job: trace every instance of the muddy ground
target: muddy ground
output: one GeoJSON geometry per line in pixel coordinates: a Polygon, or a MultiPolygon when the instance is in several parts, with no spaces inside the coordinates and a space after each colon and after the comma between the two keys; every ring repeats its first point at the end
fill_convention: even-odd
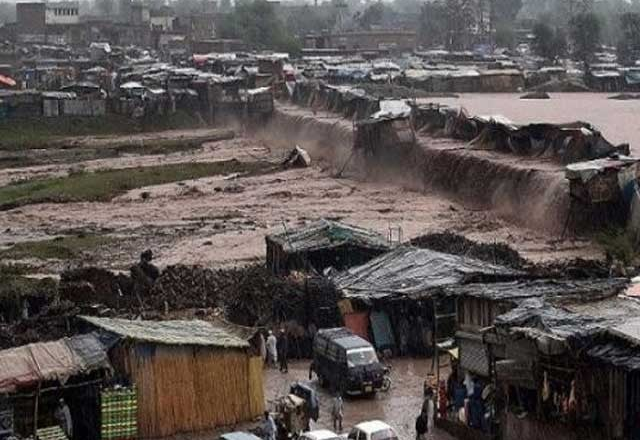
{"type": "MultiPolygon", "coordinates": [[[[391,424],[398,432],[400,440],[411,440],[415,438],[415,419],[420,411],[422,404],[422,388],[424,380],[431,371],[431,359],[410,359],[393,359],[390,363],[391,368],[392,388],[388,393],[378,393],[374,398],[346,398],[344,402],[345,411],[344,413],[343,430],[348,432],[351,427],[358,423],[369,420],[379,419],[391,424]]],[[[311,429],[333,429],[330,413],[332,398],[330,392],[320,387],[315,376],[310,382],[308,378],[309,361],[298,361],[289,363],[289,374],[280,374],[277,369],[265,369],[266,399],[269,407],[274,399],[287,393],[290,384],[298,380],[309,384],[319,392],[320,404],[320,418],[317,423],[312,423],[311,429]]],[[[454,439],[449,434],[435,429],[430,438],[434,440],[445,440],[454,439]]]]}
{"type": "MultiPolygon", "coordinates": [[[[95,249],[89,249],[77,260],[28,259],[24,261],[44,273],[54,273],[64,267],[80,264],[94,264],[116,269],[126,269],[143,248],[153,248],[159,266],[173,264],[232,265],[264,258],[264,235],[281,230],[285,223],[289,228],[322,217],[350,222],[388,234],[391,228],[401,228],[403,241],[424,233],[448,229],[482,242],[507,242],[528,258],[539,261],[586,256],[599,256],[599,252],[589,242],[573,238],[560,242],[560,234],[518,227],[488,210],[460,203],[427,189],[416,190],[412,182],[391,182],[383,178],[375,180],[355,169],[349,169],[338,179],[336,170],[342,166],[345,155],[314,148],[311,152],[314,165],[304,169],[276,169],[260,175],[223,175],[135,189],[108,202],[74,202],[61,204],[49,203],[23,206],[0,213],[0,246],[6,248],[17,242],[49,239],[62,235],[107,235],[113,238],[95,249]]],[[[201,147],[155,155],[133,154],[87,161],[0,170],[0,185],[10,181],[64,175],[79,167],[88,171],[167,164],[222,161],[233,158],[245,162],[263,161],[274,164],[281,162],[293,144],[275,132],[261,139],[244,136],[239,129],[234,139],[203,143],[201,147]]],[[[170,132],[151,135],[164,139],[181,138],[185,132],[170,132]]],[[[117,141],[127,141],[131,136],[125,136],[117,141]]]]}

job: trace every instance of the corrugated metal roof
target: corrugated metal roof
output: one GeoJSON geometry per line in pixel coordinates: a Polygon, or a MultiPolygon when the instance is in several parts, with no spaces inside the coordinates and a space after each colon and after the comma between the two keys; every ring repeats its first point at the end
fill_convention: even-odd
{"type": "Polygon", "coordinates": [[[80,318],[101,329],[117,335],[123,338],[166,345],[190,345],[209,346],[225,348],[249,348],[249,343],[223,328],[206,321],[194,320],[149,321],[141,320],[130,320],[114,318],[103,318],[83,316],[80,318]]]}
{"type": "Polygon", "coordinates": [[[459,286],[447,287],[444,291],[445,295],[481,298],[499,301],[506,300],[521,300],[526,298],[543,297],[559,301],[577,299],[582,301],[593,298],[601,298],[606,295],[616,294],[622,291],[627,284],[627,279],[611,278],[605,279],[573,280],[522,280],[511,282],[489,283],[476,283],[459,286]]]}
{"type": "Polygon", "coordinates": [[[328,249],[347,244],[375,249],[388,249],[388,244],[383,236],[375,232],[339,222],[323,219],[308,225],[297,229],[287,230],[280,233],[267,236],[267,239],[277,243],[281,245],[285,251],[291,252],[312,251],[320,249],[328,249]]]}
{"type": "Polygon", "coordinates": [[[350,269],[335,276],[334,281],[347,298],[381,298],[393,296],[402,296],[429,295],[431,289],[476,281],[483,278],[506,281],[521,277],[524,273],[501,266],[488,263],[480,260],[408,246],[402,246],[363,265],[350,269]]]}

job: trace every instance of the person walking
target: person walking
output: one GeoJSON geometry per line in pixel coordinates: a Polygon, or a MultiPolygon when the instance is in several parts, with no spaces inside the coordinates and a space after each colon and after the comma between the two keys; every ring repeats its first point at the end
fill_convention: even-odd
{"type": "Polygon", "coordinates": [[[422,410],[421,412],[424,413],[427,419],[427,432],[433,431],[434,425],[435,410],[434,399],[434,395],[433,388],[429,387],[425,391],[425,399],[423,403],[422,410]]]}
{"type": "Polygon", "coordinates": [[[73,424],[70,410],[63,398],[60,398],[57,407],[54,412],[54,417],[58,423],[62,428],[68,439],[73,439],[73,424]]]}
{"type": "Polygon", "coordinates": [[[278,360],[277,345],[277,341],[276,337],[270,329],[268,335],[266,342],[267,358],[267,365],[275,367],[278,360]]]}
{"type": "Polygon", "coordinates": [[[280,334],[277,340],[277,352],[278,358],[280,362],[280,373],[288,373],[288,352],[289,348],[288,337],[286,333],[284,328],[280,329],[280,334]]]}
{"type": "Polygon", "coordinates": [[[343,399],[339,391],[335,396],[333,402],[332,411],[333,429],[338,433],[342,433],[342,425],[344,413],[344,406],[343,399]]]}
{"type": "Polygon", "coordinates": [[[264,335],[262,331],[258,331],[258,349],[259,353],[264,365],[267,361],[267,354],[266,341],[264,335]]]}
{"type": "Polygon", "coordinates": [[[416,420],[415,426],[416,434],[416,440],[426,440],[428,431],[428,418],[427,414],[423,411],[421,411],[416,420]]]}
{"type": "Polygon", "coordinates": [[[263,424],[262,428],[265,440],[276,440],[277,434],[277,427],[275,421],[269,412],[265,410],[263,424]]]}

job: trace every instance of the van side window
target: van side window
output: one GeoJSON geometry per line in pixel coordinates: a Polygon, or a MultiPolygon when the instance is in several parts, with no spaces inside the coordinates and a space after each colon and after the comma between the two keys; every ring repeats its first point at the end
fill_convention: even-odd
{"type": "MultiPolygon", "coordinates": [[[[359,430],[354,428],[355,429],[352,429],[348,436],[348,440],[358,440],[359,435],[358,437],[359,430]]],[[[362,439],[364,440],[364,438],[362,439]]]]}

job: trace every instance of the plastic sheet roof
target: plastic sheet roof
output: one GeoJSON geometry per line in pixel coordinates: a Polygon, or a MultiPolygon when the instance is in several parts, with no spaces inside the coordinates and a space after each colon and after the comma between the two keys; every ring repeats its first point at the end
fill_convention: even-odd
{"type": "Polygon", "coordinates": [[[245,340],[230,332],[224,328],[202,320],[181,320],[159,321],[132,320],[113,318],[103,318],[82,316],[80,318],[100,329],[124,338],[144,342],[171,345],[189,345],[208,346],[224,348],[249,348],[249,343],[245,340]]]}
{"type": "Polygon", "coordinates": [[[282,233],[269,235],[266,239],[277,243],[282,246],[285,251],[290,252],[306,252],[324,249],[329,249],[348,244],[365,248],[385,250],[389,247],[387,241],[383,236],[373,231],[326,219],[322,219],[309,225],[296,229],[284,231],[282,233]]]}
{"type": "Polygon", "coordinates": [[[0,393],[14,391],[18,388],[30,386],[43,381],[51,381],[56,380],[64,384],[71,376],[100,369],[111,369],[106,353],[107,349],[96,334],[85,334],[50,342],[36,343],[0,351],[0,393]]]}
{"type": "Polygon", "coordinates": [[[535,341],[540,351],[547,354],[555,355],[564,353],[567,349],[577,347],[587,347],[597,337],[608,334],[635,341],[640,345],[640,324],[637,317],[640,312],[640,302],[633,299],[618,296],[614,296],[600,301],[580,302],[559,306],[551,301],[540,298],[528,299],[522,302],[517,308],[497,317],[495,323],[496,327],[501,328],[512,334],[520,335],[535,341]]]}
{"type": "Polygon", "coordinates": [[[559,301],[580,300],[584,301],[588,298],[600,298],[604,295],[613,295],[622,291],[628,283],[626,279],[616,279],[562,280],[530,280],[493,283],[476,283],[449,287],[444,290],[445,295],[482,298],[499,301],[504,300],[523,300],[529,298],[545,298],[559,301]]]}
{"type": "Polygon", "coordinates": [[[507,281],[523,276],[523,273],[506,267],[488,263],[480,260],[408,246],[401,246],[390,252],[380,256],[363,265],[350,269],[335,276],[334,281],[347,298],[381,298],[399,296],[431,296],[433,289],[474,282],[491,280],[496,281],[507,281]]]}

